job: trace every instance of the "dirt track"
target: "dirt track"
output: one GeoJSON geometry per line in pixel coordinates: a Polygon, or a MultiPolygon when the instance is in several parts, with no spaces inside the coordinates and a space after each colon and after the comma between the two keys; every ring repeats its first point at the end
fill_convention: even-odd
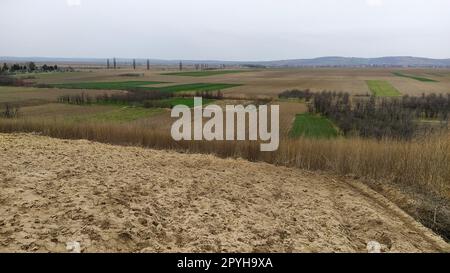
{"type": "Polygon", "coordinates": [[[114,146],[84,141],[61,140],[38,136],[20,134],[14,135],[0,134],[0,252],[16,251],[23,252],[66,252],[66,242],[79,241],[83,252],[140,252],[213,252],[254,252],[366,252],[366,244],[373,240],[380,242],[386,252],[434,252],[448,250],[448,245],[437,236],[423,227],[390,202],[357,181],[348,181],[334,177],[260,163],[252,163],[242,160],[224,159],[203,155],[190,155],[131,147],[114,146]]]}

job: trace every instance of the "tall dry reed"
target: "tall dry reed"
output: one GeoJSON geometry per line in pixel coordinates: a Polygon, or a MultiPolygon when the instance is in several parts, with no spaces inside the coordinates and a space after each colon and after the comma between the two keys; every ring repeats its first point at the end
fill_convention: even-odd
{"type": "Polygon", "coordinates": [[[443,193],[448,196],[450,187],[450,135],[438,135],[427,138],[408,141],[382,140],[381,141],[357,138],[321,139],[310,139],[302,138],[297,140],[287,139],[282,140],[278,151],[269,153],[265,152],[260,152],[258,143],[246,141],[228,142],[196,142],[190,141],[174,142],[168,132],[147,129],[134,125],[104,124],[95,123],[87,124],[76,124],[59,121],[14,119],[0,119],[0,132],[8,133],[17,132],[37,132],[47,136],[66,139],[84,139],[113,144],[126,145],[133,145],[159,149],[168,149],[193,153],[203,153],[214,154],[221,157],[239,157],[253,161],[262,161],[274,164],[312,170],[322,170],[344,175],[350,174],[370,179],[385,180],[415,186],[438,193],[443,193]]]}

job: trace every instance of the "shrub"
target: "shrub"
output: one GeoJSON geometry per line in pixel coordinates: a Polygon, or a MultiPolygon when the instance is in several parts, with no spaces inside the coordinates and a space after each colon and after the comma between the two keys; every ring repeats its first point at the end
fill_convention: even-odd
{"type": "Polygon", "coordinates": [[[0,117],[7,118],[14,118],[18,117],[19,113],[19,108],[11,105],[12,104],[6,103],[5,105],[5,109],[1,112],[0,113],[0,117]]]}

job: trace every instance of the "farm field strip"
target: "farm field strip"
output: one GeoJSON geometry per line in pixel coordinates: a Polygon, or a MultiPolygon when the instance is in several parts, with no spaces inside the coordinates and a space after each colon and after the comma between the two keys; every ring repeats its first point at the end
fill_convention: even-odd
{"type": "Polygon", "coordinates": [[[124,90],[138,87],[146,85],[152,85],[165,83],[167,82],[147,81],[127,81],[123,82],[88,82],[72,83],[52,84],[51,86],[58,88],[65,89],[86,89],[115,90],[124,90]]]}
{"type": "Polygon", "coordinates": [[[63,120],[69,122],[113,122],[124,123],[133,121],[144,118],[147,118],[163,112],[165,110],[158,108],[149,108],[125,106],[87,105],[76,105],[56,103],[50,103],[37,106],[23,107],[20,111],[20,117],[27,119],[52,119],[63,120]]]}
{"type": "Polygon", "coordinates": [[[366,82],[369,88],[373,94],[374,95],[378,97],[394,97],[401,96],[401,93],[393,86],[387,81],[381,80],[367,80],[366,82]]]}
{"type": "MultiPolygon", "coordinates": [[[[430,69],[401,69],[395,70],[391,69],[335,69],[331,68],[301,69],[259,69],[252,73],[223,74],[210,77],[182,77],[170,74],[178,71],[157,68],[159,69],[145,70],[120,69],[116,71],[108,70],[98,70],[90,72],[85,69],[80,72],[54,73],[42,75],[36,74],[34,82],[51,85],[63,83],[92,82],[111,82],[138,81],[165,82],[157,85],[141,86],[132,89],[153,90],[157,89],[171,92],[174,86],[181,86],[176,88],[187,89],[195,88],[195,86],[182,86],[188,84],[196,84],[200,82],[238,84],[242,86],[224,87],[226,95],[247,96],[276,96],[279,92],[289,89],[310,89],[315,92],[319,92],[323,90],[328,90],[348,92],[353,95],[367,95],[370,91],[365,81],[369,79],[375,80],[380,79],[389,81],[393,85],[403,94],[414,95],[420,95],[424,93],[448,93],[450,80],[450,70],[444,69],[440,70],[430,69]],[[415,75],[437,80],[440,82],[424,82],[394,75],[393,71],[406,75],[415,75]],[[143,76],[139,78],[126,78],[122,76],[131,73],[139,73],[143,76]],[[437,73],[444,77],[433,76],[426,73],[437,73]]],[[[214,72],[212,71],[190,71],[180,71],[180,73],[197,72],[214,72]]],[[[234,70],[245,70],[237,68],[234,70]]]]}
{"type": "MultiPolygon", "coordinates": [[[[24,106],[29,105],[34,105],[52,102],[56,102],[59,97],[65,95],[73,95],[81,93],[85,91],[78,90],[74,90],[62,89],[61,90],[49,88],[20,87],[0,86],[0,104],[7,103],[11,103],[24,106]]],[[[121,93],[124,91],[102,90],[90,90],[90,95],[94,96],[106,94],[116,94],[121,93]]]]}
{"type": "Polygon", "coordinates": [[[423,82],[438,82],[438,81],[431,79],[423,77],[412,75],[405,74],[398,72],[393,72],[394,75],[400,77],[408,78],[423,82]]]}
{"type": "Polygon", "coordinates": [[[172,93],[188,91],[213,91],[240,86],[241,84],[213,83],[198,83],[182,84],[172,85],[160,87],[156,87],[146,86],[147,85],[152,85],[166,83],[166,82],[138,81],[129,81],[125,82],[99,82],[79,83],[57,84],[50,85],[56,88],[67,89],[90,89],[113,90],[130,90],[128,89],[147,91],[158,91],[172,93]]]}
{"type": "Polygon", "coordinates": [[[301,136],[309,138],[334,138],[338,136],[338,132],[334,126],[332,122],[325,117],[318,115],[308,113],[304,113],[296,116],[294,123],[290,132],[290,136],[294,138],[301,137],[301,136]]]}
{"type": "Polygon", "coordinates": [[[162,109],[154,108],[130,107],[121,107],[114,110],[93,115],[87,118],[87,120],[75,120],[78,121],[83,121],[106,122],[111,122],[124,123],[134,121],[139,119],[146,118],[153,116],[162,112],[162,109]]]}
{"type": "Polygon", "coordinates": [[[214,70],[210,71],[197,71],[179,72],[163,73],[159,75],[174,76],[180,76],[199,77],[204,77],[218,75],[231,74],[240,73],[251,72],[255,72],[252,70],[214,70]]]}
{"type": "Polygon", "coordinates": [[[241,86],[241,84],[237,84],[217,83],[193,83],[191,84],[184,84],[169,86],[158,88],[151,88],[154,90],[159,90],[163,92],[168,92],[172,93],[188,91],[215,91],[234,87],[241,86]]]}

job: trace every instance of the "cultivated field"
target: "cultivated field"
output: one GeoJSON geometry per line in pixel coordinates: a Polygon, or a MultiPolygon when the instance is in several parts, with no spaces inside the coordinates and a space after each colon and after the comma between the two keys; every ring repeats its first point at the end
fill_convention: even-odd
{"type": "MultiPolygon", "coordinates": [[[[251,102],[259,98],[268,97],[276,99],[279,93],[288,89],[309,89],[314,92],[326,90],[335,91],[344,91],[354,95],[363,96],[374,94],[380,96],[417,95],[435,93],[450,93],[450,70],[436,69],[399,69],[395,68],[351,69],[338,68],[296,69],[237,69],[196,71],[189,67],[184,71],[180,72],[173,68],[153,68],[149,70],[139,69],[94,69],[90,67],[79,67],[76,72],[68,72],[38,73],[25,76],[17,75],[31,85],[39,84],[46,88],[26,87],[10,87],[0,86],[0,110],[5,102],[9,102],[17,104],[23,107],[48,104],[43,112],[22,108],[22,117],[31,116],[35,118],[41,115],[46,116],[51,112],[56,116],[60,115],[67,116],[68,112],[53,103],[61,96],[84,93],[94,98],[99,95],[125,92],[130,89],[142,91],[158,91],[177,94],[181,93],[203,91],[215,91],[220,90],[226,98],[233,99],[243,98],[251,102]],[[57,113],[60,108],[62,113],[57,113]]],[[[282,136],[287,136],[291,130],[296,115],[307,111],[303,102],[276,102],[281,105],[281,118],[282,136]]],[[[161,124],[170,122],[169,112],[161,110],[159,115],[153,115],[144,122],[139,115],[131,115],[130,121],[140,120],[139,124],[161,124]]],[[[161,101],[158,105],[164,108],[169,108],[176,104],[184,104],[192,107],[192,101],[185,98],[172,98],[161,101]]],[[[92,104],[89,108],[73,106],[74,115],[82,111],[91,112],[101,112],[107,108],[92,104]]],[[[127,111],[140,112],[132,109],[127,111]]],[[[225,106],[223,102],[215,101],[225,106]]]]}
{"type": "Polygon", "coordinates": [[[373,80],[369,80],[368,79],[367,84],[373,95],[379,97],[392,97],[401,96],[401,93],[396,89],[388,82],[387,81],[373,80]]]}
{"type": "MultiPolygon", "coordinates": [[[[1,104],[8,103],[13,103],[21,106],[26,105],[38,105],[52,102],[56,102],[59,97],[65,95],[70,95],[79,94],[81,91],[73,90],[46,88],[22,87],[0,86],[0,108],[3,108],[1,104]]],[[[93,96],[105,94],[120,93],[120,92],[109,90],[93,90],[89,92],[93,96]]]]}
{"type": "Polygon", "coordinates": [[[327,118],[317,115],[307,113],[297,115],[290,132],[290,136],[295,137],[299,137],[304,136],[302,137],[323,138],[333,138],[338,136],[338,132],[331,122],[327,118]]]}
{"type": "Polygon", "coordinates": [[[413,219],[384,197],[355,180],[266,164],[230,159],[219,159],[210,155],[185,155],[173,152],[107,145],[81,140],[76,141],[60,140],[34,135],[0,134],[0,178],[2,182],[0,214],[0,252],[66,252],[66,244],[73,241],[80,242],[82,252],[367,252],[367,242],[375,240],[381,243],[383,252],[447,252],[448,244],[413,219]]]}
{"type": "Polygon", "coordinates": [[[163,82],[169,83],[169,85],[202,83],[214,83],[239,84],[240,86],[231,87],[223,90],[226,94],[245,96],[259,96],[263,95],[274,96],[287,89],[310,89],[314,91],[320,91],[324,90],[349,92],[356,95],[365,95],[371,93],[366,83],[367,80],[384,80],[393,85],[401,94],[418,95],[425,93],[448,93],[450,86],[450,70],[436,69],[368,68],[364,69],[336,68],[273,69],[249,70],[244,72],[233,70],[229,73],[225,71],[184,71],[180,77],[178,72],[173,68],[164,70],[159,69],[145,70],[132,70],[128,69],[112,70],[100,69],[69,73],[37,74],[35,81],[41,83],[47,83],[51,84],[79,82],[138,81],[163,82]],[[410,78],[397,76],[395,73],[418,77],[422,77],[433,80],[433,82],[420,81],[410,78]],[[134,73],[139,76],[126,76],[134,73]]]}
{"type": "MultiPolygon", "coordinates": [[[[165,150],[160,152],[109,146],[84,142],[64,142],[31,136],[1,136],[5,144],[9,140],[16,149],[0,161],[15,170],[9,174],[1,173],[3,181],[25,182],[24,187],[8,184],[11,190],[3,193],[1,202],[27,203],[23,200],[37,181],[43,182],[32,195],[37,205],[49,206],[46,202],[68,201],[67,206],[74,208],[91,200],[102,203],[113,193],[129,192],[128,199],[108,210],[115,228],[102,228],[102,219],[97,219],[98,211],[92,207],[82,222],[90,227],[85,231],[64,229],[51,238],[38,234],[34,241],[7,233],[2,237],[4,246],[16,245],[6,250],[63,251],[63,241],[71,238],[85,241],[85,251],[256,251],[261,249],[271,251],[363,251],[369,237],[386,242],[386,251],[439,251],[434,243],[414,244],[404,236],[403,229],[386,239],[378,233],[368,234],[358,230],[356,235],[343,237],[348,231],[336,229],[333,225],[348,225],[347,218],[328,218],[317,224],[327,226],[314,236],[322,238],[307,249],[301,246],[309,236],[295,229],[296,224],[289,220],[293,213],[296,219],[317,214],[333,215],[346,204],[323,201],[337,192],[349,192],[351,202],[367,202],[367,198],[358,195],[346,182],[349,177],[355,177],[377,189],[421,222],[448,239],[450,235],[450,147],[446,121],[440,119],[445,116],[445,107],[442,103],[450,92],[450,70],[383,68],[351,69],[338,68],[294,69],[241,69],[196,71],[189,68],[181,72],[172,67],[109,70],[92,67],[78,67],[75,72],[20,74],[15,77],[24,81],[24,86],[0,86],[0,114],[17,109],[18,115],[0,117],[0,133],[33,132],[62,139],[85,139],[105,143],[165,150]],[[259,144],[246,141],[232,142],[174,142],[169,135],[174,119],[170,117],[170,108],[179,104],[193,107],[193,95],[204,96],[203,105],[213,103],[223,107],[228,104],[275,104],[280,106],[280,149],[273,153],[260,153],[259,144]],[[207,220],[211,228],[204,231],[196,221],[200,219],[199,208],[189,208],[176,219],[162,220],[174,206],[166,204],[155,204],[153,210],[164,207],[166,212],[158,211],[157,225],[140,216],[136,220],[129,210],[141,206],[149,197],[150,187],[160,187],[158,198],[184,203],[192,201],[193,196],[180,196],[182,189],[187,189],[186,180],[175,180],[182,173],[201,174],[198,189],[206,189],[215,183],[206,176],[205,169],[225,186],[231,178],[239,189],[253,184],[247,181],[249,176],[264,188],[276,188],[281,182],[287,186],[273,196],[258,193],[253,201],[237,197],[215,212],[219,215],[229,208],[254,204],[261,198],[270,204],[285,197],[294,202],[297,212],[289,212],[281,203],[272,216],[281,220],[265,219],[258,223],[258,217],[267,217],[264,205],[252,207],[249,211],[237,212],[222,227],[242,222],[244,213],[253,214],[239,230],[214,232],[219,229],[212,219],[207,220]],[[346,103],[313,112],[314,98],[279,98],[280,92],[292,89],[307,90],[301,94],[316,94],[318,101],[323,90],[348,92],[348,96],[336,94],[327,102],[360,100],[368,102],[371,95],[384,99],[407,95],[414,97],[435,93],[442,96],[428,97],[424,113],[402,123],[403,113],[381,108],[375,113],[338,111],[346,108],[346,103]],[[83,149],[83,161],[107,165],[109,169],[123,168],[113,182],[121,185],[115,190],[109,181],[100,180],[105,166],[97,164],[96,171],[76,162],[81,174],[62,186],[66,195],[38,197],[51,180],[67,182],[59,170],[65,168],[74,145],[78,153],[83,149]],[[40,156],[62,160],[60,165],[35,165],[36,173],[25,174],[23,180],[17,166],[21,164],[20,158],[14,161],[12,154],[17,153],[33,159],[30,164],[39,164],[40,156]],[[244,161],[237,158],[286,166],[297,170],[276,167],[266,164],[247,165],[232,175],[226,175],[198,164],[194,166],[187,162],[216,162],[226,174],[227,166],[242,165],[244,161]],[[370,128],[376,125],[383,130],[387,117],[393,117],[389,130],[402,133],[418,126],[428,127],[410,138],[373,137],[379,132],[370,128]],[[132,183],[137,179],[144,179],[139,170],[119,160],[127,160],[144,168],[146,160],[163,163],[146,175],[164,174],[156,179],[150,178],[151,186],[132,183]],[[34,157],[19,151],[21,139],[33,141],[28,151],[39,150],[40,144],[56,145],[52,155],[38,153],[34,157]],[[195,227],[194,236],[208,239],[184,241],[176,236],[185,225],[167,227],[177,221],[187,221],[195,227]],[[345,134],[345,118],[370,123],[359,125],[358,130],[369,135],[345,134]],[[235,159],[222,161],[211,156],[180,156],[166,150],[188,153],[202,153],[235,159]],[[309,202],[296,201],[305,189],[320,195],[316,199],[309,195],[309,202]],[[304,215],[311,202],[326,203],[323,209],[304,215]],[[74,201],[68,197],[81,181],[83,196],[74,201]],[[43,168],[52,176],[39,180],[38,168],[43,168]],[[279,235],[267,226],[278,225],[278,231],[289,230],[289,234],[279,235]],[[306,173],[299,170],[324,171],[328,176],[306,173]],[[178,188],[170,187],[163,179],[173,179],[178,188]],[[436,112],[427,112],[430,105],[442,107],[436,112]],[[105,150],[111,150],[109,166],[102,156],[109,155],[105,150]],[[98,188],[99,194],[91,196],[90,186],[98,188]],[[334,242],[336,231],[346,240],[334,242]],[[247,241],[236,240],[238,234],[244,234],[247,241]],[[143,229],[150,230],[147,237],[140,237],[143,229]],[[266,226],[257,232],[249,226],[266,226]],[[249,238],[257,238],[259,243],[249,244],[249,238]],[[132,207],[120,207],[136,199],[132,207]],[[148,238],[158,238],[153,246],[148,238]],[[167,170],[178,171],[168,176],[167,170]],[[254,169],[256,175],[245,172],[254,169]],[[93,153],[84,150],[92,147],[93,153]],[[161,155],[167,155],[168,162],[161,155]]],[[[74,211],[64,211],[58,216],[61,224],[81,224],[74,211]],[[75,219],[65,219],[65,214],[74,215],[75,219]]],[[[384,227],[394,230],[406,218],[389,213],[381,218],[394,222],[384,227]]],[[[203,206],[208,206],[214,199],[226,197],[205,191],[203,206]]],[[[363,218],[362,230],[378,223],[377,217],[363,218]]],[[[376,215],[384,211],[372,203],[358,209],[369,209],[376,215]]],[[[18,223],[8,218],[6,225],[12,229],[18,223]]],[[[30,214],[19,221],[35,221],[30,214]]],[[[50,206],[42,213],[57,213],[50,206]]],[[[11,211],[2,211],[6,217],[14,217],[11,211]]],[[[412,101],[407,105],[416,105],[420,100],[412,101]]],[[[311,224],[311,229],[317,229],[316,224],[311,224]]],[[[233,196],[239,191],[228,192],[233,196]]]]}

